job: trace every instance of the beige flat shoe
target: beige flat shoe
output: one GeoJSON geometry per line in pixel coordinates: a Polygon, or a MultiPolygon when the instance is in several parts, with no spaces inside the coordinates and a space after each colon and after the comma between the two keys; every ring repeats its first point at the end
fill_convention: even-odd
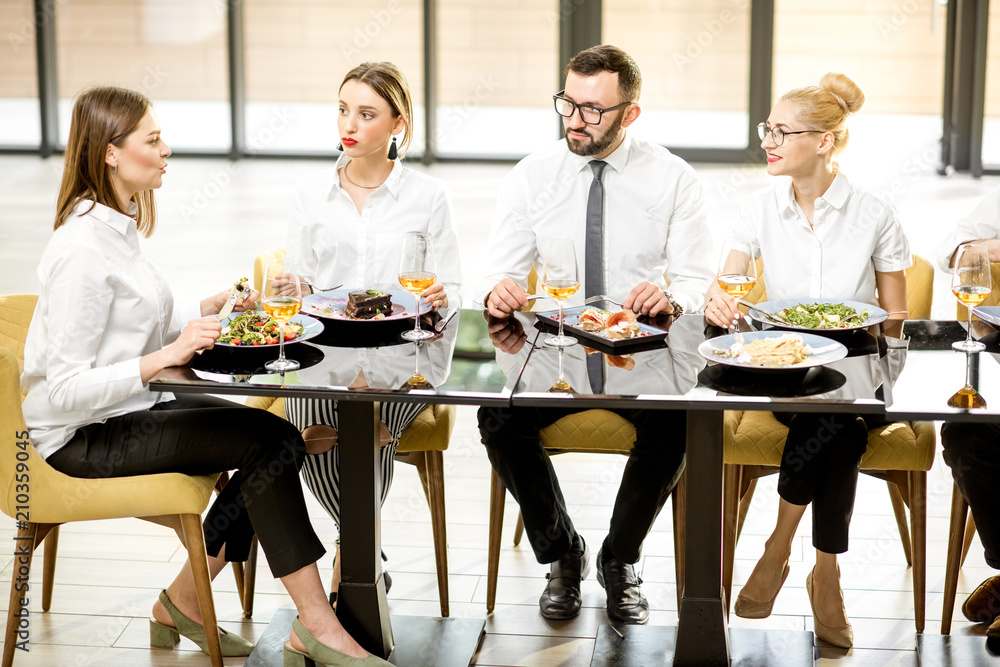
{"type": "Polygon", "coordinates": [[[806,586],[814,620],[814,633],[817,638],[838,647],[848,649],[852,648],[854,639],[853,630],[850,622],[843,626],[835,627],[828,627],[820,622],[817,615],[813,599],[813,568],[807,577],[806,582],[806,586]]]}

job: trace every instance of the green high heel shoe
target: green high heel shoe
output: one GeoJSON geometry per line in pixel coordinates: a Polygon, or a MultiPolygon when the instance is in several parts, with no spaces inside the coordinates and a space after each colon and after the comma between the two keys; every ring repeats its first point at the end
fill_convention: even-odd
{"type": "Polygon", "coordinates": [[[369,653],[365,658],[354,658],[321,643],[307,631],[297,617],[293,622],[293,630],[308,650],[305,653],[292,648],[290,641],[285,641],[283,656],[283,667],[392,667],[390,663],[369,653]]]}
{"type": "MultiPolygon", "coordinates": [[[[158,598],[168,612],[175,625],[171,627],[160,623],[154,620],[150,620],[150,644],[155,647],[172,648],[179,643],[179,636],[183,635],[196,643],[204,653],[208,653],[204,627],[188,618],[177,609],[163,590],[158,598]]],[[[232,634],[219,627],[221,650],[224,657],[247,657],[253,652],[254,644],[239,635],[232,634]]]]}

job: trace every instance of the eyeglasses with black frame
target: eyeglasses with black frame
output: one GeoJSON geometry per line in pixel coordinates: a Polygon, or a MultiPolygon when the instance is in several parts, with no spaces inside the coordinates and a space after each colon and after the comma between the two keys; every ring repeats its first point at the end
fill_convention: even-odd
{"type": "Polygon", "coordinates": [[[564,97],[565,89],[553,95],[555,109],[560,116],[567,118],[572,117],[577,110],[579,110],[581,118],[585,124],[596,125],[600,124],[604,113],[620,109],[634,102],[626,102],[604,109],[588,105],[582,105],[574,102],[564,97]]]}
{"type": "Polygon", "coordinates": [[[766,122],[760,122],[757,126],[759,137],[762,142],[769,133],[777,147],[783,145],[785,136],[807,133],[823,133],[823,130],[784,131],[777,127],[769,128],[766,122]]]}

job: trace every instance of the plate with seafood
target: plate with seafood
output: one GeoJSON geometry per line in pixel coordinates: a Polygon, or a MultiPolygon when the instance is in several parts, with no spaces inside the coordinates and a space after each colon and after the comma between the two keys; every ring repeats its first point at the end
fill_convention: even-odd
{"type": "MultiPolygon", "coordinates": [[[[663,341],[667,335],[666,329],[639,321],[633,312],[626,310],[613,311],[589,306],[563,308],[563,322],[565,331],[575,337],[617,349],[663,341]]],[[[537,312],[538,319],[552,326],[558,326],[558,310],[537,312]]]]}
{"type": "Polygon", "coordinates": [[[819,335],[803,333],[792,333],[771,330],[725,335],[706,340],[699,345],[698,351],[705,359],[717,363],[753,371],[774,372],[795,371],[833,363],[847,356],[847,349],[843,344],[819,335]]]}

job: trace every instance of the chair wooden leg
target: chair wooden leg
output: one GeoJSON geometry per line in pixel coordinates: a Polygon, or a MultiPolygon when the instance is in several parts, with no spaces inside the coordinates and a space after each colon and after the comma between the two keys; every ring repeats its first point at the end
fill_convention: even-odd
{"type": "Polygon", "coordinates": [[[732,593],[732,587],[739,506],[740,473],[742,466],[735,464],[725,464],[724,469],[723,528],[723,585],[725,592],[725,606],[727,618],[731,607],[732,593]]]}
{"type": "Polygon", "coordinates": [[[962,550],[961,563],[964,566],[965,561],[970,549],[974,537],[976,532],[976,527],[974,517],[970,514],[968,514],[962,550]]]}
{"type": "Polygon", "coordinates": [[[919,470],[909,471],[909,503],[912,533],[913,577],[915,620],[916,633],[923,633],[925,625],[926,590],[926,482],[927,472],[919,470]]]}
{"type": "Polygon", "coordinates": [[[432,523],[441,613],[442,617],[450,616],[447,544],[446,513],[443,465],[443,455],[441,451],[432,450],[424,452],[426,462],[428,482],[427,486],[432,523]]]}
{"type": "Polygon", "coordinates": [[[238,562],[233,562],[231,563],[234,576],[236,582],[237,592],[240,600],[243,601],[245,597],[245,586],[246,576],[244,563],[238,562]]]}
{"type": "Polygon", "coordinates": [[[492,613],[495,607],[500,551],[500,543],[502,538],[503,520],[506,490],[501,480],[494,470],[491,474],[491,488],[489,526],[488,566],[487,585],[487,612],[492,613]]]}
{"type": "Polygon", "coordinates": [[[912,543],[907,525],[907,518],[903,498],[901,491],[897,485],[888,481],[886,482],[902,545],[906,562],[908,566],[912,566],[913,562],[912,555],[912,543]]]}
{"type": "MultiPolygon", "coordinates": [[[[739,539],[757,483],[757,478],[752,478],[746,485],[746,490],[740,496],[736,534],[734,545],[739,539]]],[[[740,465],[739,479],[741,480],[741,488],[746,476],[745,466],[740,465]]]]}
{"type": "Polygon", "coordinates": [[[188,554],[194,576],[197,595],[212,667],[223,667],[223,662],[211,584],[211,579],[208,564],[203,529],[200,516],[193,514],[181,514],[180,518],[188,547],[188,554]]]}
{"type": "Polygon", "coordinates": [[[15,555],[12,566],[12,578],[3,650],[2,667],[11,667],[18,640],[28,641],[28,633],[27,618],[23,630],[19,628],[26,598],[24,584],[28,581],[35,546],[39,538],[40,524],[19,522],[15,542],[15,555]]]}
{"type": "Polygon", "coordinates": [[[519,511],[517,520],[515,528],[513,543],[515,547],[519,545],[523,536],[524,526],[522,513],[519,511]]]}
{"type": "Polygon", "coordinates": [[[241,599],[243,608],[243,614],[244,618],[248,619],[252,618],[254,603],[255,584],[257,560],[259,544],[256,535],[252,539],[250,550],[244,571],[244,579],[242,595],[241,599]]]}
{"type": "Polygon", "coordinates": [[[59,526],[55,525],[44,538],[43,571],[42,604],[43,611],[50,611],[54,582],[54,577],[58,550],[59,530],[59,526]]]}
{"type": "Polygon", "coordinates": [[[686,511],[686,470],[681,475],[671,495],[673,518],[676,590],[678,611],[684,594],[685,567],[686,511]]]}
{"type": "Polygon", "coordinates": [[[947,552],[941,627],[940,633],[944,636],[950,634],[953,612],[957,590],[957,581],[961,565],[961,553],[968,517],[968,505],[956,484],[953,488],[948,544],[947,552]]]}

